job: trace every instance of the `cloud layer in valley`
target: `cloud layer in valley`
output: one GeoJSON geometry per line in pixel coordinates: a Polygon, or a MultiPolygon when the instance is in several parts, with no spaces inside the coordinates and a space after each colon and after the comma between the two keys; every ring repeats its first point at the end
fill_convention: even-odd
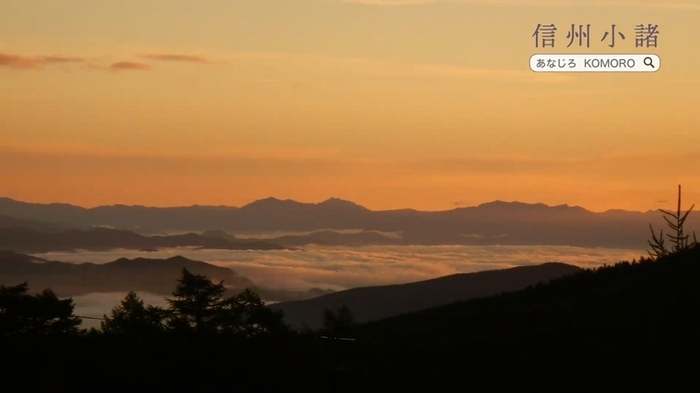
{"type": "MultiPolygon", "coordinates": [[[[193,259],[231,268],[240,274],[251,279],[258,285],[266,287],[304,290],[314,288],[341,290],[354,287],[407,283],[454,274],[523,266],[555,261],[573,264],[583,267],[593,267],[641,257],[645,251],[544,246],[494,246],[490,247],[460,246],[427,247],[417,246],[399,247],[377,246],[357,248],[327,248],[311,247],[302,252],[286,251],[253,251],[165,250],[151,253],[120,250],[109,252],[90,252],[38,254],[41,258],[79,263],[89,262],[104,263],[123,257],[167,258],[178,254],[193,259]]],[[[124,298],[125,293],[96,293],[74,297],[76,315],[99,318],[106,314],[124,298]]],[[[138,293],[146,304],[167,306],[164,296],[146,293],[138,293]]],[[[84,319],[84,327],[99,327],[100,320],[84,319]]]]}
{"type": "Polygon", "coordinates": [[[189,258],[227,267],[265,287],[291,289],[307,289],[315,287],[338,290],[355,287],[407,283],[458,273],[498,269],[557,261],[585,267],[592,267],[640,257],[646,251],[545,246],[443,246],[437,247],[415,246],[372,246],[359,248],[334,248],[308,247],[303,251],[223,251],[179,249],[147,253],[131,251],[62,253],[39,254],[41,258],[80,263],[86,262],[103,263],[123,257],[167,258],[178,254],[189,258]]]}

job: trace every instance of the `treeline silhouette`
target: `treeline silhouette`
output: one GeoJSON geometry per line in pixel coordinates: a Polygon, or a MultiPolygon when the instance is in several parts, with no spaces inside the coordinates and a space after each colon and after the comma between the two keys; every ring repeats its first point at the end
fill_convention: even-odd
{"type": "Polygon", "coordinates": [[[333,363],[325,360],[326,349],[313,332],[295,333],[283,321],[283,313],[269,309],[253,291],[246,290],[237,295],[226,297],[223,282],[214,283],[204,276],[192,274],[184,268],[166,308],[145,305],[135,292],[130,292],[102,323],[100,329],[80,329],[81,320],[73,314],[73,299],[60,299],[49,289],[35,295],[29,294],[27,283],[0,287],[0,334],[2,338],[2,353],[14,363],[1,370],[5,381],[20,378],[23,388],[52,389],[74,389],[82,383],[108,383],[107,390],[166,388],[171,391],[208,391],[212,389],[225,389],[235,391],[255,391],[303,386],[325,388],[330,381],[327,370],[333,363]],[[265,378],[262,373],[273,373],[275,377],[265,378]]]}
{"type": "Polygon", "coordinates": [[[202,276],[183,270],[166,308],[148,306],[132,292],[103,320],[102,329],[80,330],[80,319],[73,315],[73,300],[57,298],[49,289],[37,295],[28,295],[26,284],[0,287],[0,329],[5,366],[0,369],[5,384],[27,390],[75,391],[80,390],[121,391],[125,390],[267,392],[296,391],[485,391],[551,392],[574,391],[618,392],[637,391],[684,391],[697,384],[695,370],[699,338],[698,323],[700,311],[700,245],[685,235],[677,220],[670,236],[672,248],[653,247],[649,257],[583,271],[515,292],[460,302],[364,324],[355,324],[351,309],[325,310],[322,330],[293,331],[284,323],[283,314],[269,309],[252,290],[225,297],[223,283],[214,283],[202,276]]]}

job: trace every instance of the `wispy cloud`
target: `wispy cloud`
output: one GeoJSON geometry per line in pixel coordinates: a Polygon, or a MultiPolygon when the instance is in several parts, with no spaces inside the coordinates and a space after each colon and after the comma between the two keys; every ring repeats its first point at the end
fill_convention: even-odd
{"type": "MultiPolygon", "coordinates": [[[[31,56],[0,52],[0,67],[16,70],[37,70],[45,68],[45,66],[52,66],[78,64],[85,66],[87,69],[98,70],[125,71],[123,70],[139,70],[143,71],[153,69],[151,65],[145,62],[122,60],[105,64],[104,59],[101,61],[96,61],[81,57],[76,56],[54,55],[31,56]]],[[[207,64],[212,64],[210,60],[202,56],[192,55],[168,54],[145,54],[138,57],[153,61],[207,64]]]]}
{"type": "Polygon", "coordinates": [[[59,55],[41,56],[25,56],[14,54],[0,53],[0,67],[7,67],[13,69],[25,70],[38,69],[48,65],[75,63],[85,63],[88,61],[84,58],[78,57],[71,57],[59,55]]]}
{"type": "Polygon", "coordinates": [[[211,64],[212,62],[208,59],[202,56],[194,55],[170,54],[144,54],[139,57],[146,59],[155,61],[176,62],[196,63],[205,64],[211,64]]]}
{"type": "Polygon", "coordinates": [[[110,67],[110,69],[116,71],[129,70],[133,70],[146,71],[152,68],[150,65],[144,63],[125,61],[119,62],[113,63],[110,67]]]}
{"type": "Polygon", "coordinates": [[[43,64],[55,64],[76,63],[82,63],[86,62],[86,59],[79,57],[71,57],[56,55],[50,56],[42,56],[37,58],[38,61],[43,64]]]}
{"type": "MultiPolygon", "coordinates": [[[[540,75],[524,69],[484,69],[474,68],[466,65],[430,64],[416,64],[367,58],[348,58],[309,54],[277,53],[233,53],[225,56],[221,63],[231,65],[246,63],[261,67],[277,67],[281,62],[284,66],[306,70],[316,68],[325,72],[339,72],[364,76],[401,78],[424,77],[461,79],[498,80],[512,82],[557,83],[573,80],[575,76],[562,74],[552,75],[540,75]]],[[[104,64],[105,60],[95,61],[80,57],[55,55],[30,57],[21,55],[0,53],[0,67],[22,70],[40,69],[45,66],[53,65],[82,64],[87,69],[107,71],[152,70],[153,66],[146,61],[122,60],[104,64]]],[[[206,64],[216,64],[205,56],[162,53],[139,54],[140,59],[162,62],[206,64]]],[[[271,76],[265,76],[256,80],[262,82],[280,82],[284,80],[271,76]]]]}
{"type": "Polygon", "coordinates": [[[604,0],[599,1],[591,0],[575,0],[571,1],[553,0],[337,0],[343,3],[359,4],[381,6],[397,6],[420,5],[438,3],[497,6],[523,6],[546,7],[625,7],[648,8],[667,9],[690,10],[700,10],[700,4],[686,3],[677,3],[657,1],[626,1],[604,0]]]}

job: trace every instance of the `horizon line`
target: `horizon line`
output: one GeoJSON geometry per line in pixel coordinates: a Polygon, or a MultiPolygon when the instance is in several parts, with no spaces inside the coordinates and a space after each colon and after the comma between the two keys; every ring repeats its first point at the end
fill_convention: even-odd
{"type": "Polygon", "coordinates": [[[373,210],[350,200],[337,197],[330,197],[318,202],[304,202],[288,198],[283,199],[271,196],[260,198],[239,206],[231,205],[198,204],[184,205],[165,205],[157,206],[151,205],[129,204],[118,203],[108,204],[102,204],[88,207],[66,202],[30,202],[5,196],[0,196],[0,200],[7,200],[19,203],[34,205],[49,206],[56,205],[69,206],[89,210],[112,207],[140,208],[155,209],[166,209],[189,208],[199,207],[204,208],[218,208],[241,209],[259,202],[272,200],[280,202],[291,202],[303,205],[320,205],[332,201],[337,201],[349,203],[372,212],[386,212],[408,210],[418,212],[446,212],[463,209],[476,208],[496,203],[530,205],[528,206],[542,205],[548,208],[553,208],[564,207],[574,209],[581,209],[593,213],[623,212],[636,213],[645,213],[658,211],[659,209],[649,209],[645,211],[639,210],[630,210],[618,208],[613,208],[600,211],[591,210],[582,206],[565,204],[552,205],[541,202],[525,202],[514,200],[509,201],[500,199],[493,200],[474,205],[464,206],[455,206],[451,208],[439,210],[424,210],[408,207],[388,209],[381,209],[373,210]]]}

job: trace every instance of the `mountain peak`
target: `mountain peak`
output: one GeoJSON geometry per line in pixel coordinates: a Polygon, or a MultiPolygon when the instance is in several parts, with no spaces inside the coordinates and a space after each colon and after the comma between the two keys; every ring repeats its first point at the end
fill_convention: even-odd
{"type": "Polygon", "coordinates": [[[477,206],[477,208],[496,209],[504,210],[502,209],[521,210],[527,209],[534,210],[542,210],[549,209],[560,210],[583,211],[587,211],[583,208],[578,206],[573,206],[566,204],[552,206],[541,203],[529,203],[514,201],[510,202],[498,200],[495,201],[484,203],[477,206]]]}
{"type": "Polygon", "coordinates": [[[300,207],[309,208],[318,207],[341,208],[349,208],[366,210],[365,208],[353,202],[333,197],[319,203],[306,203],[288,199],[283,200],[273,197],[269,197],[257,200],[242,207],[242,209],[258,209],[265,210],[277,208],[294,207],[300,207]]]}
{"type": "Polygon", "coordinates": [[[346,200],[334,197],[332,197],[316,205],[321,206],[334,207],[355,208],[359,208],[365,210],[365,208],[351,201],[346,200]]]}
{"type": "Polygon", "coordinates": [[[269,208],[274,206],[289,205],[297,205],[301,203],[289,199],[283,200],[271,196],[266,198],[257,200],[248,204],[243,206],[242,209],[259,208],[264,208],[262,209],[269,208]]]}
{"type": "Polygon", "coordinates": [[[283,200],[270,196],[269,197],[256,200],[248,204],[248,205],[257,204],[270,204],[283,202],[283,200]]]}
{"type": "Polygon", "coordinates": [[[479,208],[510,208],[531,207],[535,207],[539,208],[548,207],[548,206],[542,203],[537,203],[533,204],[515,201],[509,201],[495,200],[495,201],[483,203],[477,206],[479,208]]]}

